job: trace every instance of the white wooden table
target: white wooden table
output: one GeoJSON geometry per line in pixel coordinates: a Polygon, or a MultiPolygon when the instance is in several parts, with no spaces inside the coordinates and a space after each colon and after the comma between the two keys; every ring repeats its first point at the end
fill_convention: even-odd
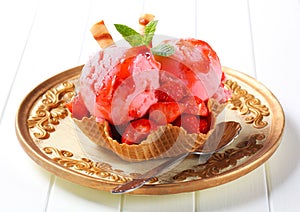
{"type": "Polygon", "coordinates": [[[0,2],[0,62],[1,66],[0,89],[0,119],[1,151],[0,158],[1,176],[1,196],[0,211],[167,211],[270,211],[275,212],[299,210],[300,182],[300,159],[299,90],[297,86],[300,79],[300,0],[294,0],[141,0],[111,0],[107,1],[95,0],[10,0],[0,2]],[[137,22],[139,15],[146,12],[155,14],[159,22],[157,33],[179,37],[194,37],[207,41],[217,52],[223,65],[247,73],[265,84],[277,97],[284,108],[286,119],[286,128],[280,147],[268,161],[252,172],[227,184],[205,190],[172,195],[152,196],[116,195],[74,184],[49,173],[32,161],[22,149],[16,137],[14,125],[15,115],[21,101],[31,89],[48,78],[69,68],[85,63],[91,54],[99,49],[89,32],[90,25],[103,18],[116,40],[120,38],[113,28],[113,23],[121,23],[138,27],[137,22]]]}

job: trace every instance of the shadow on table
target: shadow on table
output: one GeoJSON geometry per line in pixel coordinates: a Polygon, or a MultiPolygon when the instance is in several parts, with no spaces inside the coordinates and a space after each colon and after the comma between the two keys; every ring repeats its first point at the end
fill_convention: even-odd
{"type": "Polygon", "coordinates": [[[294,119],[290,117],[286,117],[286,124],[284,134],[280,145],[278,149],[271,158],[268,164],[268,173],[267,173],[270,177],[270,181],[271,189],[275,189],[282,184],[283,184],[289,180],[289,176],[290,178],[296,170],[298,166],[300,159],[300,135],[298,131],[299,127],[297,129],[296,126],[300,123],[295,123],[294,120],[296,117],[294,119]]]}
{"type": "Polygon", "coordinates": [[[220,211],[223,207],[229,210],[237,210],[249,207],[249,208],[268,209],[268,190],[272,192],[273,191],[280,188],[280,186],[289,180],[289,178],[293,175],[297,168],[300,158],[299,149],[300,151],[300,136],[296,129],[296,125],[291,117],[286,117],[286,124],[284,133],[279,147],[271,157],[265,164],[242,177],[226,184],[205,190],[197,192],[197,203],[196,207],[200,210],[220,211]]]}
{"type": "Polygon", "coordinates": [[[57,177],[56,181],[57,187],[58,185],[62,189],[59,194],[61,198],[66,199],[65,196],[71,196],[70,201],[70,205],[72,201],[77,200],[79,205],[83,204],[82,205],[81,209],[86,209],[90,207],[99,209],[99,211],[107,211],[105,210],[114,211],[119,211],[121,202],[122,200],[122,196],[120,195],[114,195],[108,192],[94,189],[82,186],[65,180],[57,177]]]}

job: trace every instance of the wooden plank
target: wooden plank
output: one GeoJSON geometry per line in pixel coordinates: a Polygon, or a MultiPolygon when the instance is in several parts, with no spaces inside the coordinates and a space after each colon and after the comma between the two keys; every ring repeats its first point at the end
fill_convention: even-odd
{"type": "Polygon", "coordinates": [[[202,0],[197,3],[198,10],[197,11],[197,37],[208,42],[217,53],[220,59],[222,65],[245,72],[255,77],[255,71],[252,48],[251,37],[251,32],[247,2],[247,0],[230,0],[226,1],[218,0],[202,0]]]}
{"type": "Polygon", "coordinates": [[[150,13],[154,14],[159,22],[157,29],[157,34],[175,37],[178,38],[188,38],[196,36],[196,26],[195,28],[196,21],[195,16],[196,18],[196,1],[192,0],[179,1],[163,0],[165,1],[155,0],[145,0],[144,7],[144,13],[150,13]]]}
{"type": "Polygon", "coordinates": [[[138,31],[139,29],[138,21],[139,17],[142,13],[143,1],[139,1],[133,0],[125,1],[119,0],[105,1],[92,0],[91,2],[89,16],[88,20],[86,24],[85,33],[83,37],[83,43],[81,52],[80,63],[84,64],[89,58],[93,54],[101,49],[96,42],[90,33],[90,29],[92,25],[101,20],[104,20],[105,24],[113,38],[116,43],[123,38],[115,29],[114,24],[125,24],[133,28],[138,31]]]}
{"type": "Polygon", "coordinates": [[[33,29],[32,30],[30,38],[28,42],[29,50],[25,52],[23,64],[24,66],[31,67],[30,73],[31,73],[30,79],[33,86],[50,77],[65,70],[78,65],[81,50],[90,8],[89,2],[75,1],[68,0],[63,2],[55,1],[44,1],[40,2],[33,29]]]}
{"type": "MultiPolygon", "coordinates": [[[[1,154],[1,167],[5,170],[5,175],[2,175],[1,179],[4,183],[1,188],[5,191],[5,198],[0,207],[4,209],[3,211],[42,211],[47,210],[47,206],[52,204],[48,200],[48,196],[52,190],[51,175],[38,166],[28,157],[19,144],[16,137],[11,136],[15,134],[14,125],[14,116],[21,101],[30,90],[49,77],[66,69],[77,65],[81,50],[83,30],[88,16],[88,9],[85,1],[80,2],[68,1],[40,1],[33,25],[29,35],[25,34],[27,44],[21,58],[16,58],[16,64],[20,63],[17,75],[9,97],[0,130],[2,136],[7,140],[4,147],[5,151],[1,154]]],[[[20,14],[11,13],[20,19],[24,18],[25,23],[29,23],[31,26],[32,21],[26,16],[27,12],[34,12],[31,8],[36,8],[38,2],[29,2],[25,1],[24,5],[14,1],[14,7],[20,6],[20,11],[24,9],[24,17],[20,14]]],[[[25,29],[19,33],[27,33],[25,29]]],[[[19,20],[21,25],[23,20],[19,20]]]]}
{"type": "MultiPolygon", "coordinates": [[[[230,0],[226,1],[218,0],[204,0],[197,3],[197,34],[198,38],[205,40],[213,47],[218,54],[221,61],[222,65],[241,71],[255,77],[256,76],[255,63],[253,56],[251,30],[247,0],[230,0]]],[[[267,187],[265,179],[265,168],[263,166],[253,172],[239,179],[227,184],[218,187],[197,192],[196,197],[196,210],[203,211],[268,211],[268,204],[267,187]]]]}
{"type": "Polygon", "coordinates": [[[101,191],[81,186],[68,181],[64,180],[60,178],[56,178],[54,187],[49,198],[49,204],[46,210],[50,212],[63,211],[87,211],[91,212],[95,211],[101,211],[110,212],[120,211],[121,205],[121,195],[114,195],[108,192],[101,191]]]}
{"type": "Polygon", "coordinates": [[[1,74],[3,75],[0,79],[0,124],[2,117],[2,110],[4,109],[10,89],[16,73],[19,67],[19,63],[23,55],[23,53],[30,31],[36,11],[37,7],[37,0],[31,0],[27,2],[14,0],[8,2],[2,1],[0,3],[0,24],[1,28],[0,43],[1,49],[0,47],[1,69],[2,69],[1,74]]]}
{"type": "Polygon", "coordinates": [[[0,131],[3,143],[2,148],[3,150],[0,156],[0,165],[2,169],[1,178],[2,183],[1,188],[4,195],[0,207],[0,211],[20,211],[24,210],[29,211],[40,211],[45,209],[45,202],[47,201],[50,175],[31,160],[21,147],[16,137],[12,136],[15,134],[14,123],[14,115],[17,111],[17,107],[22,96],[18,95],[18,91],[14,90],[12,93],[13,97],[10,98],[7,104],[7,108],[3,117],[3,123],[0,127],[0,131]]]}
{"type": "Polygon", "coordinates": [[[176,212],[189,211],[194,211],[194,203],[193,198],[194,192],[189,192],[191,193],[187,193],[168,195],[157,195],[149,196],[145,195],[141,196],[127,195],[124,196],[124,203],[122,209],[122,211],[138,212],[142,211],[146,212],[161,211],[172,211],[176,212]]]}
{"type": "Polygon", "coordinates": [[[240,178],[226,184],[220,186],[197,192],[195,197],[196,201],[196,211],[228,211],[237,212],[241,211],[245,212],[260,211],[268,211],[268,198],[265,186],[265,175],[264,166],[261,166],[248,174],[240,178]]]}
{"type": "Polygon", "coordinates": [[[262,1],[250,1],[251,20],[253,27],[254,42],[255,46],[256,65],[258,73],[257,77],[261,81],[275,94],[281,103],[284,109],[286,118],[286,130],[281,144],[277,151],[268,163],[268,176],[270,187],[270,209],[275,212],[284,211],[299,211],[299,206],[300,185],[299,180],[300,171],[299,166],[299,151],[300,129],[298,124],[300,115],[298,95],[299,96],[298,87],[300,76],[299,50],[300,48],[300,2],[297,0],[290,0],[286,1],[280,0],[270,1],[272,0],[262,1]]]}
{"type": "Polygon", "coordinates": [[[27,43],[31,33],[31,27],[33,23],[38,4],[37,0],[21,1],[13,0],[8,2],[0,1],[0,24],[2,29],[0,43],[1,70],[0,87],[0,107],[1,119],[0,130],[2,145],[2,151],[0,155],[1,177],[3,198],[0,205],[0,211],[40,211],[44,209],[47,199],[50,175],[32,162],[20,146],[15,134],[14,124],[15,122],[15,117],[18,107],[26,92],[24,89],[29,88],[30,80],[26,82],[27,77],[15,77],[15,73],[21,73],[27,69],[22,66],[22,60],[28,46],[27,43]],[[11,85],[15,79],[15,86],[11,85]],[[1,113],[5,106],[6,106],[4,111],[1,113]]]}

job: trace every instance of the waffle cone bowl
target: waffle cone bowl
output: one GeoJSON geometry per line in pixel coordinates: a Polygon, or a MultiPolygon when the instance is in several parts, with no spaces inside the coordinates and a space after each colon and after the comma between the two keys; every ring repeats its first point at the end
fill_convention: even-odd
{"type": "Polygon", "coordinates": [[[121,158],[126,161],[135,162],[176,156],[187,152],[200,151],[204,147],[205,142],[212,132],[214,130],[216,117],[222,111],[226,104],[221,104],[211,99],[208,103],[208,108],[211,113],[210,121],[211,123],[210,131],[206,134],[198,133],[188,134],[184,128],[168,124],[160,127],[156,130],[150,133],[145,140],[144,140],[139,144],[130,145],[125,143],[120,143],[116,140],[112,138],[108,122],[105,121],[101,123],[96,122],[95,116],[85,117],[80,120],[73,118],[74,121],[84,134],[93,142],[100,146],[110,150],[121,158]]]}

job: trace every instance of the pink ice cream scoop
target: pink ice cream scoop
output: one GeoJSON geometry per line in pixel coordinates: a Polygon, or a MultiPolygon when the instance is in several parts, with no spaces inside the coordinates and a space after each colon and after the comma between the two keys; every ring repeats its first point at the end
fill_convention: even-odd
{"type": "MultiPolygon", "coordinates": [[[[170,56],[161,56],[153,55],[150,49],[144,46],[134,47],[129,48],[123,47],[112,46],[100,51],[93,56],[84,67],[80,79],[80,94],[85,105],[89,112],[99,120],[105,120],[114,125],[121,125],[140,118],[148,118],[148,112],[152,105],[162,102],[176,101],[179,105],[177,109],[179,116],[185,109],[186,102],[181,101],[188,96],[197,98],[196,105],[199,108],[199,102],[204,102],[211,98],[213,98],[220,102],[227,100],[228,94],[224,88],[224,77],[219,60],[216,54],[208,44],[202,41],[194,39],[175,39],[162,42],[172,45],[176,52],[170,56]]],[[[169,111],[175,111],[171,107],[169,111]]]]}

